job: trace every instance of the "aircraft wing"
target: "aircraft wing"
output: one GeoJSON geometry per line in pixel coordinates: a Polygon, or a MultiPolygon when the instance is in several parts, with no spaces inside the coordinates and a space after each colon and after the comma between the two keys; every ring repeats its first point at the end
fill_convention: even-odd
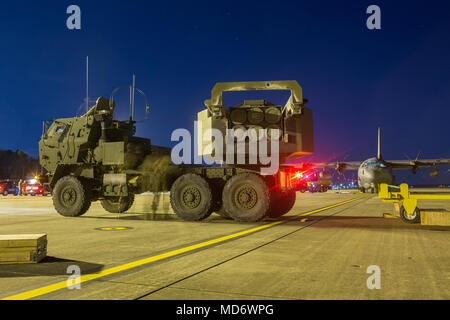
{"type": "Polygon", "coordinates": [[[342,172],[346,170],[358,170],[362,162],[363,161],[344,161],[340,162],[338,161],[336,162],[328,162],[318,163],[310,162],[294,165],[290,165],[288,166],[293,166],[299,169],[308,170],[306,169],[319,168],[336,169],[337,171],[342,172]]]}
{"type": "Polygon", "coordinates": [[[390,160],[384,161],[389,164],[390,164],[393,170],[410,169],[415,169],[431,167],[438,165],[450,165],[450,159],[423,159],[419,160],[390,160]]]}
{"type": "Polygon", "coordinates": [[[363,161],[344,161],[340,162],[336,162],[320,163],[312,164],[317,167],[318,167],[335,169],[339,171],[340,170],[358,170],[362,162],[363,161]]]}

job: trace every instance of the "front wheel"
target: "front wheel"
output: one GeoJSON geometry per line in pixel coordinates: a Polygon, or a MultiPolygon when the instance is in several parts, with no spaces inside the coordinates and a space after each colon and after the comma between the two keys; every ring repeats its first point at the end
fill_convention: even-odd
{"type": "Polygon", "coordinates": [[[65,176],[57,181],[54,189],[53,202],[56,211],[63,216],[74,217],[83,215],[89,208],[91,203],[90,191],[87,183],[84,183],[79,179],[73,176],[65,176]]]}
{"type": "Polygon", "coordinates": [[[130,209],[134,201],[134,194],[130,193],[129,192],[128,196],[120,197],[109,197],[100,201],[103,208],[107,211],[111,213],[121,213],[125,212],[130,209]]]}
{"type": "Polygon", "coordinates": [[[415,223],[419,223],[421,220],[420,216],[420,212],[419,208],[416,207],[412,215],[409,215],[406,211],[404,207],[402,205],[400,212],[400,216],[403,221],[409,223],[413,224],[415,223]]]}

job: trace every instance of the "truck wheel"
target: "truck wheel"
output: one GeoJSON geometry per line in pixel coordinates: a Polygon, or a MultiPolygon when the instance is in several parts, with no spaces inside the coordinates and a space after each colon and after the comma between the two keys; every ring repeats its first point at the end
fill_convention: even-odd
{"type": "Polygon", "coordinates": [[[198,221],[207,218],[212,213],[213,205],[213,198],[210,186],[204,178],[196,174],[187,173],[181,176],[175,181],[170,190],[170,200],[172,208],[177,215],[184,220],[191,221],[198,221]]]}
{"type": "Polygon", "coordinates": [[[243,222],[255,222],[263,219],[268,214],[270,207],[270,192],[264,180],[258,175],[251,173],[241,173],[229,179],[225,185],[223,193],[223,202],[224,208],[229,215],[235,220],[243,222]]]}
{"type": "Polygon", "coordinates": [[[130,193],[128,194],[130,195],[123,197],[110,197],[106,199],[102,199],[101,202],[102,207],[107,211],[111,213],[121,213],[125,212],[130,209],[134,201],[134,194],[130,193]]]}
{"type": "Polygon", "coordinates": [[[53,198],[53,203],[56,210],[60,215],[73,217],[82,215],[89,209],[91,202],[89,186],[75,177],[71,176],[65,176],[57,181],[54,189],[53,198]]]}
{"type": "Polygon", "coordinates": [[[414,215],[408,215],[408,214],[402,205],[400,212],[400,216],[403,221],[409,223],[413,224],[416,223],[420,223],[421,220],[420,215],[420,211],[418,207],[417,206],[413,214],[414,215]]]}
{"type": "Polygon", "coordinates": [[[294,205],[296,201],[296,192],[293,190],[282,192],[273,192],[271,200],[271,208],[269,213],[269,217],[273,218],[277,218],[282,216],[290,211],[294,205]]]}

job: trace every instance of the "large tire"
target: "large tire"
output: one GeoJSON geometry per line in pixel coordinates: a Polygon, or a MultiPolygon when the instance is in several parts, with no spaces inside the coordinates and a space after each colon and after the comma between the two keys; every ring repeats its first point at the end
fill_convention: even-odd
{"type": "Polygon", "coordinates": [[[296,201],[296,193],[294,190],[290,190],[283,192],[277,190],[273,192],[271,200],[272,201],[271,205],[271,209],[269,213],[269,217],[273,218],[277,218],[282,216],[290,211],[294,205],[296,201]]]}
{"type": "Polygon", "coordinates": [[[125,212],[130,209],[134,202],[134,194],[130,193],[128,194],[130,195],[123,197],[110,197],[106,199],[102,199],[101,202],[102,207],[107,211],[111,213],[121,213],[125,212]]]}
{"type": "Polygon", "coordinates": [[[197,221],[202,220],[210,216],[214,208],[213,197],[210,185],[208,183],[204,178],[196,174],[187,173],[181,176],[175,181],[171,188],[170,195],[170,199],[171,205],[175,213],[182,219],[188,221],[197,221]]]}
{"type": "Polygon", "coordinates": [[[73,176],[65,176],[57,181],[54,189],[53,198],[53,203],[55,208],[58,213],[64,216],[71,217],[81,216],[89,209],[91,202],[90,188],[87,183],[85,183],[73,176]]]}
{"type": "Polygon", "coordinates": [[[264,219],[267,215],[270,209],[270,203],[271,193],[268,189],[267,185],[261,176],[251,173],[241,173],[229,179],[225,185],[222,198],[225,211],[236,221],[247,222],[255,222],[264,219]]]}
{"type": "Polygon", "coordinates": [[[421,220],[420,215],[420,211],[418,207],[417,206],[413,214],[414,215],[408,215],[408,214],[404,208],[403,205],[400,210],[400,216],[403,221],[407,223],[415,224],[416,223],[420,223],[421,220]]]}

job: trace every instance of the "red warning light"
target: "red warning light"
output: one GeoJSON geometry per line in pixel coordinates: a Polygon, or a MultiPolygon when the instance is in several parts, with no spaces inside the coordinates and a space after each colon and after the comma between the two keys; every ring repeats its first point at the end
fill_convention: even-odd
{"type": "Polygon", "coordinates": [[[305,171],[298,171],[292,174],[294,175],[291,176],[291,180],[300,180],[304,178],[304,175],[305,171]]]}

